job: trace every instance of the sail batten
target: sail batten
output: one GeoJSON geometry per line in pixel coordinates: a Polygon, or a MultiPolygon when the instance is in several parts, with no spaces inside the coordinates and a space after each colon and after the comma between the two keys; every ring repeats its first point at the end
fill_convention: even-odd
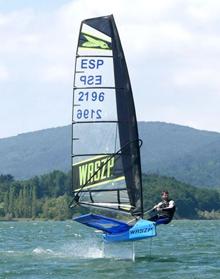
{"type": "Polygon", "coordinates": [[[129,213],[133,215],[143,216],[143,209],[139,141],[136,118],[131,86],[127,68],[119,37],[113,16],[106,16],[82,21],[77,49],[73,90],[72,145],[72,166],[73,188],[76,202],[80,205],[85,206],[111,209],[129,213]]]}

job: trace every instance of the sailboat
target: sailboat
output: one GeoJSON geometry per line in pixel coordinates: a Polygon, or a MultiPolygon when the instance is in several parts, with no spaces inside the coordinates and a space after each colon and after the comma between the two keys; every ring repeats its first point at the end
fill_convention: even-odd
{"type": "Polygon", "coordinates": [[[83,20],[81,24],[76,55],[73,95],[72,142],[72,174],[73,200],[71,207],[79,206],[90,208],[90,213],[73,218],[73,220],[102,231],[105,241],[122,241],[137,240],[156,236],[156,227],[155,223],[144,219],[141,164],[140,157],[140,147],[143,141],[139,140],[135,108],[129,76],[123,51],[113,15],[83,20]],[[125,215],[126,219],[119,217],[113,218],[108,216],[107,212],[115,212],[117,216],[125,215]]]}

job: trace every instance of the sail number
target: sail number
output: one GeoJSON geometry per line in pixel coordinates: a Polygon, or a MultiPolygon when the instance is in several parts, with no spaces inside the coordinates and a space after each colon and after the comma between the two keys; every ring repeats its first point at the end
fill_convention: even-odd
{"type": "Polygon", "coordinates": [[[78,109],[76,113],[77,119],[101,119],[101,116],[102,110],[100,109],[95,110],[91,109],[87,109],[81,110],[83,109],[78,109]]]}
{"type": "Polygon", "coordinates": [[[90,92],[85,92],[81,91],[77,94],[79,95],[78,101],[82,102],[85,101],[90,101],[90,100],[94,102],[97,101],[102,102],[104,101],[104,97],[105,93],[103,92],[101,92],[97,93],[96,91],[90,92]]]}
{"type": "Polygon", "coordinates": [[[76,96],[78,103],[81,107],[81,105],[80,103],[86,103],[86,108],[80,108],[76,110],[76,118],[79,120],[88,119],[95,120],[102,119],[102,109],[101,109],[94,104],[95,105],[91,105],[94,103],[99,104],[105,101],[105,92],[101,91],[95,91],[89,90],[87,91],[79,91],[76,96]],[[91,106],[90,107],[90,108],[87,107],[91,106]]]}

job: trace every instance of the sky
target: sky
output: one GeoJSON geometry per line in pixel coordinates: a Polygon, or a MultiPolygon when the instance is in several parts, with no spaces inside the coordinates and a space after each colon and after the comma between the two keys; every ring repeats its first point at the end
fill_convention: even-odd
{"type": "Polygon", "coordinates": [[[131,80],[136,108],[137,117],[139,121],[159,121],[189,126],[198,129],[220,132],[220,80],[219,76],[220,70],[220,0],[214,0],[113,0],[109,1],[97,0],[12,0],[8,1],[0,0],[0,138],[8,137],[27,132],[71,124],[73,73],[76,48],[80,23],[83,19],[104,15],[113,14],[117,25],[126,58],[131,80]]]}

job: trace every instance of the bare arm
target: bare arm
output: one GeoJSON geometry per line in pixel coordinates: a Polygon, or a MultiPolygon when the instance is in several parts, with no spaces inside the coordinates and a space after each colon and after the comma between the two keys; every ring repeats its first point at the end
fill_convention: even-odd
{"type": "Polygon", "coordinates": [[[162,202],[160,202],[154,206],[153,209],[159,209],[162,204],[162,202]]]}

